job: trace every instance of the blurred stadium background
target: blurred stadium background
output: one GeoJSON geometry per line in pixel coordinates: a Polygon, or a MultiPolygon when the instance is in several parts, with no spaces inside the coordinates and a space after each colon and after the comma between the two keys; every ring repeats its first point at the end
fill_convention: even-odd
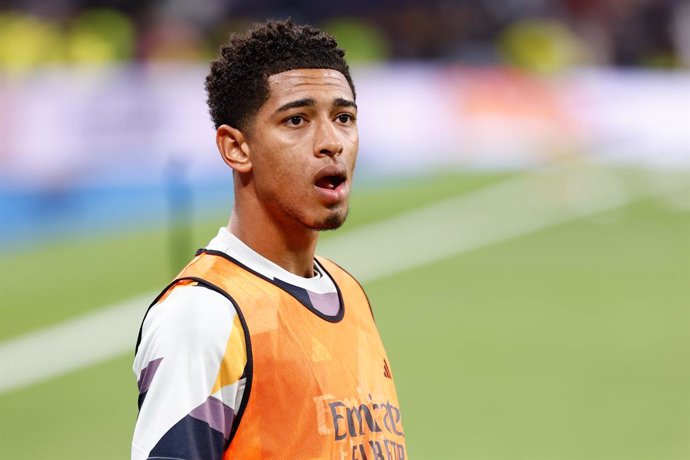
{"type": "Polygon", "coordinates": [[[348,52],[358,90],[361,137],[360,163],[350,219],[341,231],[324,235],[321,252],[333,256],[366,282],[398,384],[410,455],[414,459],[688,459],[690,449],[690,3],[671,0],[517,0],[290,1],[9,1],[0,8],[0,459],[127,459],[136,410],[136,385],[131,370],[135,337],[147,301],[228,218],[231,204],[231,176],[216,153],[202,85],[208,63],[229,31],[242,30],[255,20],[288,16],[332,31],[348,52]]]}

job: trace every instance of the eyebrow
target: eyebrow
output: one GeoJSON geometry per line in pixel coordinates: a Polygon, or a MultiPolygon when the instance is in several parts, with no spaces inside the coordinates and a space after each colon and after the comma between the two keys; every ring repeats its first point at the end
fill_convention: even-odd
{"type": "Polygon", "coordinates": [[[341,98],[336,98],[334,101],[334,105],[337,107],[351,107],[357,109],[357,106],[355,102],[347,99],[341,98]]]}
{"type": "MultiPolygon", "coordinates": [[[[283,112],[291,109],[305,107],[312,107],[316,105],[316,101],[311,98],[305,98],[289,102],[279,107],[276,111],[276,113],[283,112]]],[[[356,109],[357,107],[355,102],[347,99],[341,98],[337,98],[333,100],[333,105],[337,107],[351,107],[356,109]]]]}
{"type": "Polygon", "coordinates": [[[301,99],[286,103],[278,108],[275,112],[281,112],[289,110],[294,108],[307,107],[311,107],[316,105],[316,100],[309,98],[304,98],[306,99],[301,99]]]}

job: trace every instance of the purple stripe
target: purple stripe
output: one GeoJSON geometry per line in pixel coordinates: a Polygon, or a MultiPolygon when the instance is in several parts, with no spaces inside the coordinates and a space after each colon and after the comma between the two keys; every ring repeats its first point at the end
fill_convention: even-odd
{"type": "Polygon", "coordinates": [[[149,362],[146,367],[142,369],[138,382],[139,394],[144,393],[148,390],[150,386],[154,376],[163,358],[159,358],[149,362]]]}
{"type": "Polygon", "coordinates": [[[230,431],[235,415],[234,411],[217,398],[211,396],[202,404],[193,410],[189,415],[194,418],[207,423],[213,429],[222,433],[225,439],[229,438],[230,431]]]}
{"type": "Polygon", "coordinates": [[[340,305],[338,295],[336,292],[321,294],[306,290],[313,307],[320,312],[329,316],[334,316],[338,313],[340,305]]]}

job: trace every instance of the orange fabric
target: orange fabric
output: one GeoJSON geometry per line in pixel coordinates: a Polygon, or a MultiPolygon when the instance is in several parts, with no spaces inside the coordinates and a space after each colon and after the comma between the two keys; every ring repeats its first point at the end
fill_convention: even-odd
{"type": "Polygon", "coordinates": [[[196,281],[192,280],[181,280],[176,282],[171,286],[164,291],[156,301],[156,303],[159,303],[166,299],[171,293],[174,288],[180,286],[186,285],[191,286],[197,285],[198,283],[196,281]]]}
{"type": "Polygon", "coordinates": [[[248,363],[251,367],[251,385],[245,410],[224,459],[357,459],[380,460],[403,459],[407,457],[398,401],[387,357],[371,314],[368,302],[362,289],[351,276],[329,261],[319,259],[339,287],[344,302],[344,316],[339,322],[332,322],[322,319],[281,288],[221,256],[204,253],[196,257],[179,277],[199,277],[222,289],[235,300],[244,319],[249,335],[248,363]]]}

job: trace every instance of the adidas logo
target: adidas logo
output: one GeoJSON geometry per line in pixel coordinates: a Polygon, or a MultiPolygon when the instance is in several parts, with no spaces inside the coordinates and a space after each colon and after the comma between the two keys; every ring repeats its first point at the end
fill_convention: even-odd
{"type": "Polygon", "coordinates": [[[389,366],[386,359],[384,357],[384,370],[383,374],[386,378],[391,379],[392,379],[392,375],[390,371],[389,366]]]}

